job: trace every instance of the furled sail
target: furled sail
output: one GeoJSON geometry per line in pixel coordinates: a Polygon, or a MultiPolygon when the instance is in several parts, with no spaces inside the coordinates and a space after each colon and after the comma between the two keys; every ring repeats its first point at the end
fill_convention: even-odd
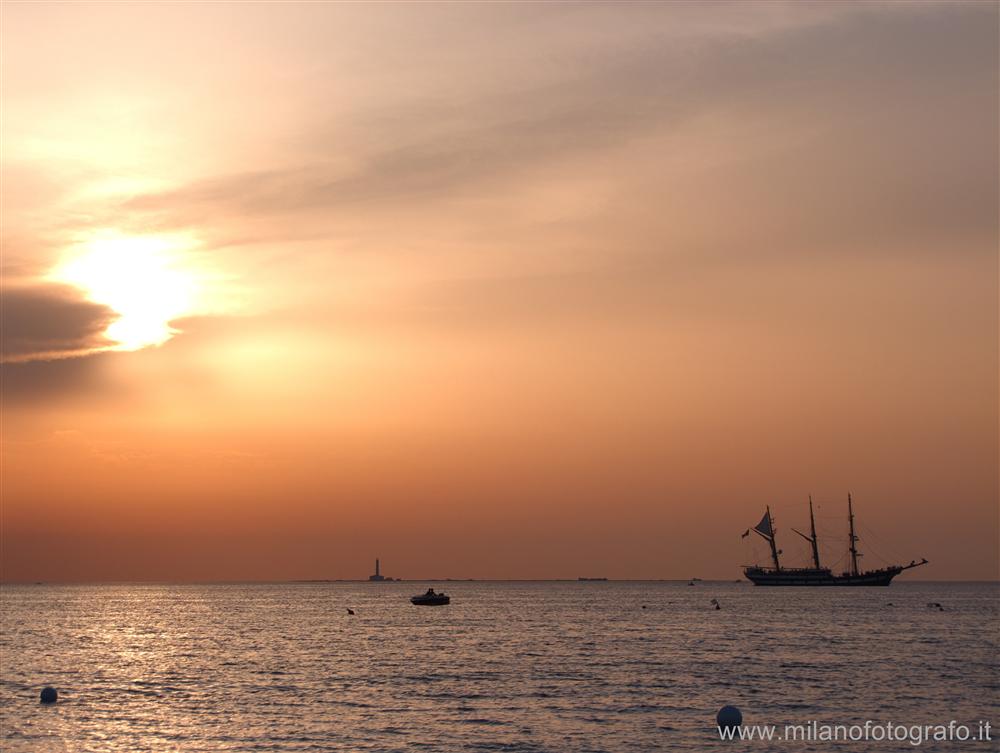
{"type": "Polygon", "coordinates": [[[767,537],[773,537],[769,515],[766,512],[761,521],[753,529],[767,537]]]}

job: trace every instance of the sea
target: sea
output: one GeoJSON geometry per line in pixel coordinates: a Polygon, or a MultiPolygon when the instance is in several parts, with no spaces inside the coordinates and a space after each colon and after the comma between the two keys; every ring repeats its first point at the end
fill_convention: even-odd
{"type": "Polygon", "coordinates": [[[993,583],[931,583],[899,580],[888,588],[761,588],[742,582],[449,582],[232,584],[2,585],[0,596],[0,751],[375,751],[611,753],[630,751],[1000,751],[1000,732],[982,737],[984,723],[1000,727],[1000,585],[993,583]],[[726,704],[739,708],[743,722],[736,732],[772,727],[773,739],[721,740],[715,715],[726,704]],[[408,598],[430,587],[449,593],[450,606],[413,607],[408,598]],[[39,691],[47,685],[58,689],[58,703],[39,704],[39,691]],[[781,738],[787,724],[814,739],[781,738]],[[956,739],[964,725],[971,739],[956,739]]]}

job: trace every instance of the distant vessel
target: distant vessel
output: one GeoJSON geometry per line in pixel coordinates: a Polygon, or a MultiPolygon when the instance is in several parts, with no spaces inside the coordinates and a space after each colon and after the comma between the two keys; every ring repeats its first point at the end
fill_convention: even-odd
{"type": "Polygon", "coordinates": [[[875,570],[859,571],[858,560],[861,555],[857,549],[858,538],[855,533],[852,499],[849,493],[848,506],[850,569],[838,575],[833,574],[830,568],[821,566],[811,498],[809,502],[811,535],[807,536],[799,531],[791,529],[811,543],[813,567],[801,568],[783,567],[778,559],[781,551],[777,548],[775,536],[776,532],[768,506],[760,523],[743,534],[745,538],[751,529],[769,543],[774,567],[764,567],[757,565],[743,567],[745,576],[756,585],[767,586],[888,586],[893,578],[905,570],[927,564],[928,560],[912,561],[907,565],[893,565],[875,570]]]}
{"type": "Polygon", "coordinates": [[[410,600],[412,604],[417,605],[433,606],[446,605],[450,604],[450,597],[443,593],[436,593],[432,587],[426,593],[413,596],[410,600]]]}
{"type": "Polygon", "coordinates": [[[374,582],[392,582],[394,579],[390,577],[383,576],[380,572],[380,562],[378,558],[376,558],[375,563],[375,573],[372,575],[370,575],[368,580],[374,582]]]}
{"type": "Polygon", "coordinates": [[[579,577],[577,581],[588,582],[604,582],[609,579],[605,577],[579,577]]]}

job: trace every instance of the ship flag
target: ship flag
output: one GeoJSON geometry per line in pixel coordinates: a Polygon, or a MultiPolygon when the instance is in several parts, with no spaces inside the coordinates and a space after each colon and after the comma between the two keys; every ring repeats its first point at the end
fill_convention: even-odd
{"type": "Polygon", "coordinates": [[[765,513],[760,522],[753,529],[768,537],[773,537],[770,520],[768,514],[765,513]]]}

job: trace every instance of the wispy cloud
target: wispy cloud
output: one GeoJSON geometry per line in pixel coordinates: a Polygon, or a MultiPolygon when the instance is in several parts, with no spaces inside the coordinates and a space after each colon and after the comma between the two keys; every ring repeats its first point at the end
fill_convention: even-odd
{"type": "MultiPolygon", "coordinates": [[[[321,106],[299,126],[300,161],[205,178],[169,190],[132,196],[110,211],[152,226],[219,226],[254,223],[265,242],[280,238],[273,225],[280,220],[290,241],[346,225],[361,211],[371,223],[406,211],[447,212],[450,202],[479,198],[509,206],[541,180],[558,179],[573,165],[566,179],[595,178],[614,183],[616,199],[598,232],[608,238],[644,234],[655,238],[661,218],[668,218],[676,233],[724,247],[736,238],[773,249],[783,238],[820,245],[889,233],[991,232],[995,224],[996,160],[982,150],[995,148],[997,78],[988,7],[873,5],[836,12],[836,6],[821,6],[822,14],[780,5],[780,12],[755,14],[745,25],[707,25],[691,8],[647,10],[667,32],[640,34],[624,20],[608,18],[638,43],[617,55],[585,54],[586,46],[574,51],[580,67],[538,76],[516,58],[510,65],[524,67],[521,85],[449,89],[435,79],[422,97],[363,107],[327,130],[321,106]],[[716,206],[714,216],[705,216],[705,200],[716,206]]],[[[479,217],[479,232],[503,239],[517,219],[495,213],[479,217]]],[[[534,62],[534,42],[510,40],[534,62]]]]}

